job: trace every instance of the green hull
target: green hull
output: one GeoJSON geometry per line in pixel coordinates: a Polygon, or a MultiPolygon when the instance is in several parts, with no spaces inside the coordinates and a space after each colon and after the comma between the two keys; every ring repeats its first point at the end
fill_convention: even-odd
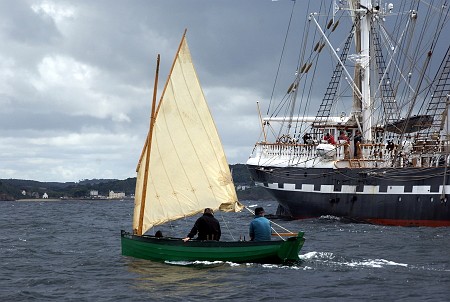
{"type": "Polygon", "coordinates": [[[228,261],[238,263],[248,262],[255,263],[277,263],[294,262],[299,261],[299,252],[305,240],[303,236],[303,232],[299,232],[297,236],[288,238],[286,241],[279,240],[258,242],[250,241],[235,241],[231,242],[211,241],[197,241],[195,240],[184,242],[179,238],[157,238],[153,236],[136,236],[122,230],[121,237],[122,255],[138,258],[156,261],[228,261]]]}

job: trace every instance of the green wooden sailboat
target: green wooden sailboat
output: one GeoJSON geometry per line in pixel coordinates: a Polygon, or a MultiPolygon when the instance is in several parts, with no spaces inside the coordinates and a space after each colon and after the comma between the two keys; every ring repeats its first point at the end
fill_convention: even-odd
{"type": "Polygon", "coordinates": [[[155,226],[178,219],[199,214],[206,208],[228,212],[237,212],[242,210],[243,206],[238,200],[228,164],[218,133],[207,104],[196,73],[187,43],[185,31],[159,102],[156,107],[156,90],[158,82],[159,60],[158,56],[149,132],[142,151],[137,168],[137,177],[132,232],[121,231],[122,255],[157,261],[219,261],[273,263],[280,263],[300,260],[298,254],[304,242],[303,233],[292,234],[286,239],[257,242],[251,241],[204,241],[192,240],[185,242],[180,238],[160,237],[144,234],[155,226]]]}
{"type": "Polygon", "coordinates": [[[154,236],[136,236],[122,231],[122,251],[123,255],[131,256],[137,258],[159,261],[229,261],[239,263],[245,262],[264,263],[278,263],[295,262],[299,260],[298,254],[304,240],[302,231],[295,236],[290,237],[286,240],[260,241],[197,241],[195,240],[184,242],[179,238],[158,238],[154,236]]]}

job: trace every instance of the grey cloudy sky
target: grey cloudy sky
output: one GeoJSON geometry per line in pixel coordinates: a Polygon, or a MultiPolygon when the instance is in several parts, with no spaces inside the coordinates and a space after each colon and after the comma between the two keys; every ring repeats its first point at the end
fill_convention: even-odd
{"type": "MultiPolygon", "coordinates": [[[[245,163],[260,132],[255,101],[261,101],[264,109],[270,96],[293,2],[288,0],[219,1],[201,0],[122,1],[116,0],[100,1],[2,0],[0,4],[0,134],[0,178],[14,178],[44,181],[76,181],[94,178],[114,178],[123,179],[135,176],[135,167],[147,132],[156,56],[161,53],[160,85],[163,85],[184,29],[188,28],[187,38],[202,86],[214,117],[230,164],[245,163]]],[[[295,16],[301,16],[302,7],[297,4],[295,16]]],[[[292,25],[299,28],[302,21],[298,20],[292,25]]],[[[296,69],[292,65],[292,76],[296,69]]]]}

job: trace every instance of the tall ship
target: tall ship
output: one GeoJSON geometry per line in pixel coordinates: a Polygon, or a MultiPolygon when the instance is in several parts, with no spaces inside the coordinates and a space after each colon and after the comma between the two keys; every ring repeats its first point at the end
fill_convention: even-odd
{"type": "MultiPolygon", "coordinates": [[[[247,165],[256,184],[267,189],[279,203],[279,211],[297,219],[331,216],[367,223],[401,226],[450,226],[450,153],[448,115],[450,100],[450,50],[449,1],[354,1],[312,1],[293,4],[293,17],[300,3],[302,11],[308,10],[300,40],[296,66],[291,66],[292,79],[285,85],[283,94],[277,92],[278,82],[274,86],[274,92],[266,116],[260,112],[261,134],[248,161],[247,165]]],[[[288,28],[295,28],[290,22],[288,28]]]]}

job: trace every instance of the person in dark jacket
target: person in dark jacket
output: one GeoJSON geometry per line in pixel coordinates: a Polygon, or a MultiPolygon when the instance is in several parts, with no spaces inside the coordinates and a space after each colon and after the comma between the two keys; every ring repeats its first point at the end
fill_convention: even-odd
{"type": "Polygon", "coordinates": [[[361,132],[358,130],[357,129],[354,138],[354,158],[361,158],[361,154],[360,145],[362,142],[363,137],[362,136],[361,132]]]}
{"type": "Polygon", "coordinates": [[[198,233],[197,240],[214,240],[219,241],[221,234],[221,230],[219,221],[214,217],[214,213],[212,209],[206,208],[203,215],[198,218],[190,232],[187,237],[182,240],[186,242],[191,239],[198,233]]]}

